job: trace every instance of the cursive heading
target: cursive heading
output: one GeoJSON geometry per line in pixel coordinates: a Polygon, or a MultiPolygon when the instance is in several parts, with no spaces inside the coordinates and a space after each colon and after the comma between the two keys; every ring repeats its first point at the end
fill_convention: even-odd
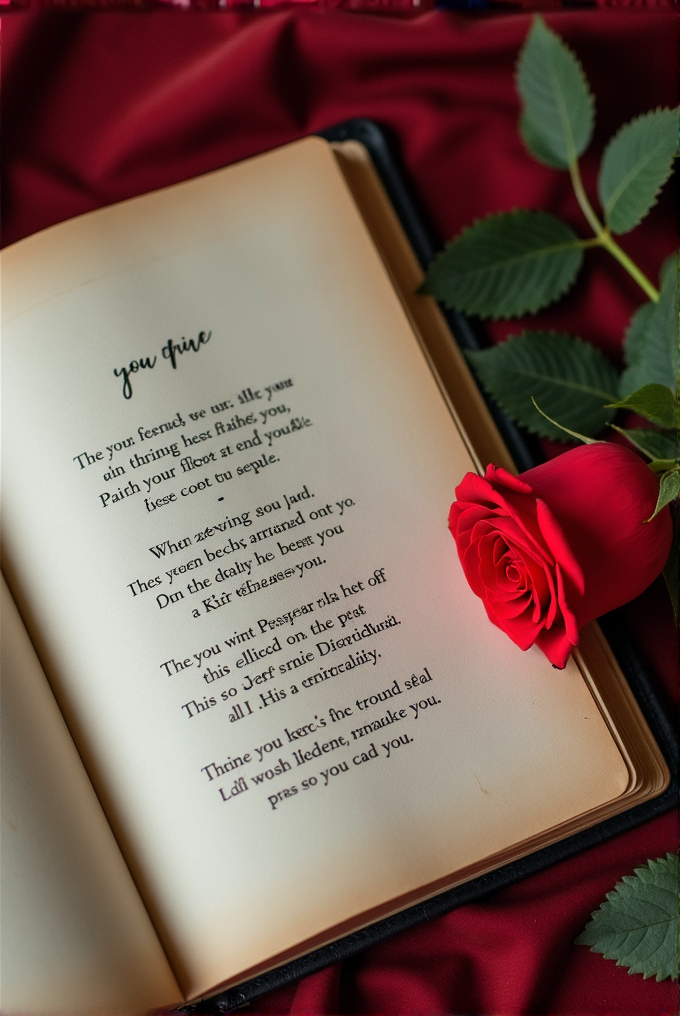
{"type": "MultiPolygon", "coordinates": [[[[161,350],[161,357],[170,363],[173,369],[177,369],[178,358],[189,352],[198,352],[202,345],[207,344],[210,340],[212,332],[200,331],[196,339],[183,337],[177,343],[170,338],[161,350]]],[[[123,379],[122,391],[124,399],[130,399],[133,394],[131,376],[141,370],[155,368],[158,359],[156,355],[152,357],[141,357],[132,361],[126,366],[112,369],[114,376],[123,379]]]]}

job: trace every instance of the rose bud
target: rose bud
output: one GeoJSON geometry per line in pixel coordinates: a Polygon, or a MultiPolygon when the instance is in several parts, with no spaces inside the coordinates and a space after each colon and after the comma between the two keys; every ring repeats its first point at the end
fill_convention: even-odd
{"type": "Polygon", "coordinates": [[[457,500],[451,505],[449,524],[468,583],[484,603],[489,618],[524,651],[535,643],[555,667],[564,668],[573,647],[579,643],[579,627],[638,596],[662,571],[672,544],[672,523],[668,506],[649,522],[657,501],[660,483],[643,461],[631,450],[611,443],[592,443],[567,452],[516,477],[501,467],[488,466],[484,477],[468,472],[455,490],[457,500]]]}

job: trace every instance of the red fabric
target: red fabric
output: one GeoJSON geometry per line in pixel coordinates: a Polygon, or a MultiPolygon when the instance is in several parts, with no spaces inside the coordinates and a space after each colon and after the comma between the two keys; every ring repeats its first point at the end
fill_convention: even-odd
{"type": "MultiPolygon", "coordinates": [[[[518,108],[513,82],[513,66],[530,21],[526,14],[475,18],[436,12],[411,20],[289,10],[267,15],[80,13],[6,16],[3,20],[4,94],[5,244],[77,213],[219,167],[351,116],[369,116],[391,127],[398,138],[407,169],[441,235],[450,236],[479,216],[517,206],[545,208],[584,228],[567,177],[529,159],[515,133],[518,108]]],[[[609,889],[636,866],[677,847],[677,820],[671,813],[492,896],[373,947],[352,960],[264,998],[257,1008],[264,1012],[319,1013],[341,1012],[566,1013],[669,1013],[677,1011],[676,986],[642,979],[571,942],[609,889]]],[[[675,102],[675,21],[672,14],[565,12],[546,17],[580,56],[597,95],[597,128],[592,149],[583,160],[584,181],[592,195],[601,145],[621,123],[646,109],[675,102]]],[[[643,298],[633,282],[602,252],[588,252],[586,269],[569,297],[539,317],[540,327],[559,327],[595,342],[617,360],[626,319],[643,298]]],[[[669,703],[674,695],[678,656],[667,600],[659,582],[627,610],[631,627],[643,641],[669,703]]],[[[672,197],[667,190],[647,221],[622,243],[652,278],[675,243],[672,197]]],[[[495,338],[519,330],[520,324],[491,326],[495,338]]]]}
{"type": "Polygon", "coordinates": [[[553,665],[562,670],[579,639],[578,628],[624,604],[643,592],[664,568],[672,541],[672,521],[668,507],[649,522],[657,502],[660,484],[636,452],[614,444],[598,442],[573,448],[516,477],[490,463],[484,477],[468,472],[455,490],[456,500],[450,507],[449,524],[466,578],[475,594],[482,599],[489,619],[524,650],[536,643],[553,665]]]}

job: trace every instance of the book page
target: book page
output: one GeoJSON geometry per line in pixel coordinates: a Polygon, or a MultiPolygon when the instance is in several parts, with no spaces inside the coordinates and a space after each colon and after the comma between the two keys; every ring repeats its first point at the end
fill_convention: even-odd
{"type": "Polygon", "coordinates": [[[62,224],[5,253],[5,457],[7,565],[20,603],[72,731],[184,991],[192,997],[362,913],[531,838],[626,792],[628,771],[575,665],[558,674],[536,649],[523,654],[492,626],[462,575],[445,521],[455,486],[473,464],[325,141],[308,139],[235,167],[62,224]]]}
{"type": "Polygon", "coordinates": [[[177,1004],[183,1000],[156,935],[94,793],[4,582],[0,586],[2,621],[2,797],[0,951],[2,956],[0,1002],[5,1012],[73,1012],[91,1008],[139,1011],[163,1004],[177,1004]]]}

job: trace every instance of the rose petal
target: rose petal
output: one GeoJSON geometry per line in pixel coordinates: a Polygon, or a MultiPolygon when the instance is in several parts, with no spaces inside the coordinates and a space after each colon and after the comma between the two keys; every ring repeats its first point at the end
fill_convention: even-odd
{"type": "Polygon", "coordinates": [[[517,492],[532,494],[532,488],[518,477],[511,474],[503,467],[489,464],[486,470],[485,477],[492,485],[497,484],[504,487],[517,492]]]}
{"type": "Polygon", "coordinates": [[[579,644],[579,635],[577,619],[570,607],[568,603],[564,588],[564,582],[561,568],[558,567],[556,571],[557,585],[557,598],[559,603],[567,637],[574,646],[579,644]]]}
{"type": "Polygon", "coordinates": [[[523,650],[536,643],[556,666],[563,667],[574,645],[578,644],[578,626],[640,593],[663,568],[671,540],[671,515],[667,508],[650,523],[642,522],[652,514],[658,491],[658,481],[637,454],[617,445],[598,443],[572,450],[517,477],[501,467],[488,466],[484,477],[468,472],[456,489],[457,501],[450,507],[449,524],[469,584],[483,600],[489,618],[523,650]]]}
{"type": "MultiPolygon", "coordinates": [[[[643,460],[631,449],[610,443],[601,442],[571,450],[523,474],[522,479],[531,485],[536,495],[549,505],[584,576],[583,596],[573,598],[572,607],[580,626],[639,595],[663,569],[672,541],[672,522],[669,509],[664,509],[649,523],[642,522],[652,514],[659,490],[659,482],[643,460]]],[[[566,583],[568,595],[574,596],[566,583]]]]}
{"type": "Polygon", "coordinates": [[[563,628],[554,627],[550,630],[542,629],[537,636],[536,643],[552,664],[559,669],[564,669],[574,646],[563,628]]]}
{"type": "Polygon", "coordinates": [[[540,625],[534,625],[525,612],[517,618],[503,618],[492,611],[490,604],[485,603],[488,616],[499,628],[504,631],[519,648],[525,651],[533,645],[542,629],[540,625]]]}
{"type": "Polygon", "coordinates": [[[477,522],[473,531],[472,539],[477,538],[477,533],[487,532],[493,528],[503,535],[509,547],[513,548],[523,559],[532,559],[548,564],[553,564],[553,559],[538,532],[540,542],[537,542],[522,524],[522,520],[518,518],[497,517],[477,522]]]}
{"type": "Polygon", "coordinates": [[[542,499],[538,498],[536,502],[538,524],[544,537],[546,544],[550,549],[556,562],[572,582],[579,594],[583,594],[585,585],[583,572],[570,547],[562,529],[549,507],[542,499]]]}

